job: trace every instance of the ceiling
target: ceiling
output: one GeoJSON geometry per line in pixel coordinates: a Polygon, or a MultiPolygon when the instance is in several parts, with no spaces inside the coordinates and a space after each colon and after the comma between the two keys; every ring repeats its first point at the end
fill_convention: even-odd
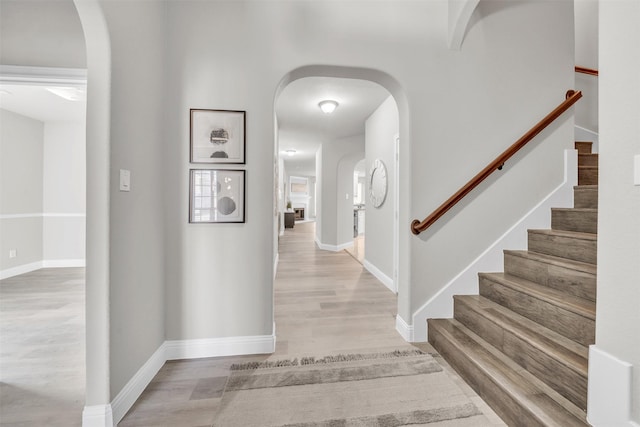
{"type": "Polygon", "coordinates": [[[322,143],[346,137],[363,134],[366,120],[390,94],[386,89],[376,83],[364,80],[321,77],[310,77],[294,81],[284,88],[275,104],[279,130],[279,150],[285,161],[285,165],[289,174],[307,176],[315,176],[315,154],[322,143]],[[333,99],[340,104],[332,114],[324,114],[317,104],[325,99],[333,99]],[[285,152],[290,149],[296,150],[295,156],[289,157],[285,152]]]}
{"type": "Polygon", "coordinates": [[[14,84],[0,84],[0,108],[25,116],[44,122],[75,122],[84,120],[86,113],[86,97],[83,92],[81,98],[75,101],[71,101],[63,98],[46,89],[54,86],[14,84]]]}

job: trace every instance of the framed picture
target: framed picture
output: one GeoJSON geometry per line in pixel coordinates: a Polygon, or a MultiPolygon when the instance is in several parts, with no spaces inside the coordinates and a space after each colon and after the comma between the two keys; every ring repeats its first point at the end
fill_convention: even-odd
{"type": "Polygon", "coordinates": [[[245,164],[245,132],[246,126],[245,121],[246,111],[240,111],[198,109],[190,109],[190,163],[245,164]]]}
{"type": "Polygon", "coordinates": [[[213,169],[191,169],[190,174],[190,198],[189,223],[245,223],[245,170],[213,169]]]}

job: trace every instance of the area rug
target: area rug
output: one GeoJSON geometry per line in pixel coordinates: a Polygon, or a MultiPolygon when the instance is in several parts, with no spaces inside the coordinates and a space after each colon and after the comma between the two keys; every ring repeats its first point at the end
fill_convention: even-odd
{"type": "Polygon", "coordinates": [[[310,358],[234,365],[226,386],[214,424],[215,427],[255,426],[266,427],[353,427],[448,426],[489,426],[489,421],[453,381],[431,355],[417,351],[399,351],[390,353],[365,354],[333,356],[319,359],[310,358]]]}

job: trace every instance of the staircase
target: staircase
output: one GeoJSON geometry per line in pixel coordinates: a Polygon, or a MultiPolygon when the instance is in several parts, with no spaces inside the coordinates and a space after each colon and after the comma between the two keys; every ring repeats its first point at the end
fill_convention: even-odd
{"type": "Polygon", "coordinates": [[[553,426],[564,427],[589,425],[586,420],[588,347],[595,339],[597,211],[598,154],[592,154],[591,142],[575,142],[578,153],[578,186],[574,187],[574,208],[552,208],[551,230],[528,230],[528,251],[504,250],[504,273],[479,273],[479,295],[454,296],[454,319],[428,319],[429,341],[444,358],[496,412],[510,426],[553,426]]]}

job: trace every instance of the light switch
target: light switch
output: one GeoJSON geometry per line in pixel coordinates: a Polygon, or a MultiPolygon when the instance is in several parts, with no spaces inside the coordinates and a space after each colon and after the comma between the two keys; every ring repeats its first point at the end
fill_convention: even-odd
{"type": "Polygon", "coordinates": [[[127,170],[120,169],[120,185],[119,187],[120,191],[124,191],[129,192],[130,190],[130,172],[131,171],[127,170]]]}
{"type": "Polygon", "coordinates": [[[634,185],[639,186],[640,186],[640,155],[635,155],[634,158],[634,185]]]}

